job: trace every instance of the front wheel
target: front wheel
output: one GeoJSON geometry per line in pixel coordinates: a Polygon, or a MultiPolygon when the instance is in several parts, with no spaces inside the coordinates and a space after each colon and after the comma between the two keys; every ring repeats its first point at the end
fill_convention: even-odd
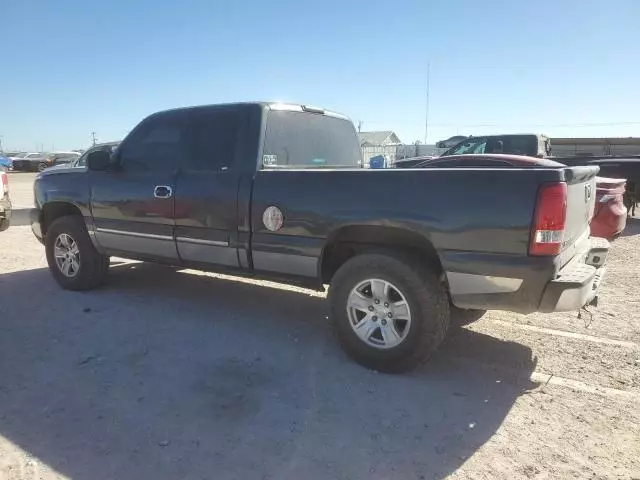
{"type": "Polygon", "coordinates": [[[50,270],[58,284],[64,289],[73,290],[88,290],[93,289],[103,284],[108,274],[109,258],[98,253],[92,243],[90,239],[83,220],[81,216],[64,216],[53,221],[46,232],[45,244],[47,260],[50,270]]]}
{"type": "Polygon", "coordinates": [[[445,337],[449,322],[449,304],[448,297],[436,273],[426,267],[418,266],[412,259],[391,253],[387,254],[363,254],[350,259],[337,271],[331,283],[330,292],[331,316],[336,334],[347,353],[357,362],[371,369],[393,373],[411,370],[428,359],[445,337]]]}
{"type": "Polygon", "coordinates": [[[40,172],[44,171],[49,165],[45,162],[40,162],[37,167],[37,171],[40,172]]]}

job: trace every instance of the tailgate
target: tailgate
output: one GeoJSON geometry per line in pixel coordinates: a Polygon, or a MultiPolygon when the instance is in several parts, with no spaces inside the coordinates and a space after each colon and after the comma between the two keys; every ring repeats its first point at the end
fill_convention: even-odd
{"type": "Polygon", "coordinates": [[[579,247],[577,244],[588,238],[589,226],[594,213],[596,197],[596,176],[599,170],[598,167],[590,166],[582,166],[578,167],[568,167],[565,171],[565,177],[567,185],[567,205],[564,240],[562,246],[563,251],[569,249],[579,247]]]}

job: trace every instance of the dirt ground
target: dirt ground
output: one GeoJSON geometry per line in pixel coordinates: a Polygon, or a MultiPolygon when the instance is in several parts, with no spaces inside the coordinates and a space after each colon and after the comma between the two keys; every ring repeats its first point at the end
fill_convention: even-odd
{"type": "Polygon", "coordinates": [[[453,330],[438,354],[423,368],[408,375],[392,376],[370,372],[348,361],[331,336],[326,320],[327,308],[320,293],[280,285],[112,259],[110,285],[96,292],[78,293],[60,291],[48,272],[42,246],[34,239],[27,223],[33,175],[12,173],[10,180],[16,213],[15,226],[0,235],[0,480],[60,479],[410,479],[640,479],[640,219],[630,219],[625,235],[613,244],[598,306],[580,318],[574,313],[521,315],[493,311],[474,324],[453,330]]]}

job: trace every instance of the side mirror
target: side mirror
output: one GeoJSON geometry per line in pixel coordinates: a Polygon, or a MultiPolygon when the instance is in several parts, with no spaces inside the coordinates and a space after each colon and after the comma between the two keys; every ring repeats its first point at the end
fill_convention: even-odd
{"type": "Polygon", "coordinates": [[[111,157],[108,151],[104,150],[97,150],[97,151],[90,153],[87,158],[87,165],[89,170],[102,171],[108,169],[111,163],[111,157]]]}

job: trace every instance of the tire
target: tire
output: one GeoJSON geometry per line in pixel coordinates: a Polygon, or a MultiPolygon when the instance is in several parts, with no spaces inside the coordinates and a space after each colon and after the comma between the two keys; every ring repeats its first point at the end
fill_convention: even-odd
{"type": "Polygon", "coordinates": [[[472,309],[465,309],[450,305],[451,317],[451,324],[455,325],[460,326],[466,325],[474,322],[480,319],[486,312],[486,310],[472,309]]]}
{"type": "Polygon", "coordinates": [[[347,261],[335,274],[330,285],[329,298],[331,309],[331,318],[335,334],[348,355],[361,365],[374,370],[390,373],[398,373],[408,371],[425,362],[445,338],[449,324],[449,298],[436,273],[425,266],[417,266],[414,259],[392,253],[359,255],[347,261]],[[380,282],[389,284],[389,294],[378,297],[390,299],[383,304],[371,305],[371,301],[375,302],[374,287],[380,292],[380,282]],[[377,316],[383,317],[391,314],[392,321],[387,321],[385,330],[390,324],[395,334],[384,335],[381,318],[377,332],[373,326],[377,316]],[[403,298],[409,306],[409,312],[405,315],[410,321],[401,320],[403,308],[394,309],[394,305],[402,305],[403,298]],[[365,328],[374,333],[357,334],[354,325],[361,325],[368,318],[365,328]],[[351,308],[353,301],[359,302],[364,297],[366,308],[357,307],[351,308]],[[392,312],[385,310],[388,302],[392,312]],[[355,291],[361,295],[353,297],[355,291]],[[368,281],[374,279],[374,284],[368,281]]]}
{"type": "Polygon", "coordinates": [[[48,168],[49,165],[48,164],[44,162],[40,162],[37,166],[37,171],[40,172],[41,172],[48,168]]]}
{"type": "Polygon", "coordinates": [[[92,243],[83,220],[81,216],[63,216],[53,221],[47,231],[45,241],[46,256],[50,271],[57,282],[63,289],[79,291],[90,290],[101,286],[106,280],[108,274],[109,258],[98,253],[92,243]],[[64,239],[66,235],[67,245],[75,244],[77,253],[73,262],[74,266],[65,274],[56,260],[55,252],[56,248],[56,242],[60,240],[58,253],[65,252],[64,239]]]}
{"type": "Polygon", "coordinates": [[[10,226],[10,219],[8,218],[0,218],[0,232],[6,231],[10,226]]]}

